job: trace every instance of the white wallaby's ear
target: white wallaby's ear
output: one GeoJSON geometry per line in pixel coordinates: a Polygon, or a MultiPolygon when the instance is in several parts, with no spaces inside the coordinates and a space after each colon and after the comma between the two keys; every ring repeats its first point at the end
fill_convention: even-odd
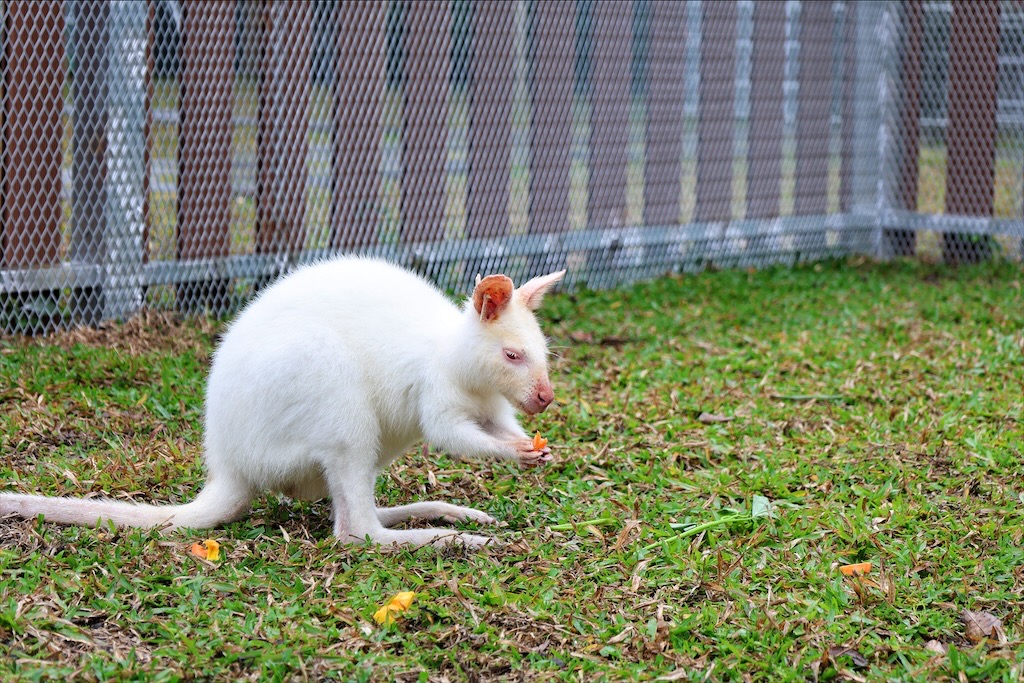
{"type": "Polygon", "coordinates": [[[530,280],[522,285],[516,290],[517,294],[521,299],[531,310],[535,310],[539,307],[546,292],[565,275],[566,271],[562,270],[557,272],[535,278],[530,280]]]}
{"type": "Polygon", "coordinates": [[[485,322],[496,320],[511,300],[514,288],[512,280],[504,275],[490,275],[482,279],[478,279],[472,298],[474,308],[479,315],[481,320],[485,322]]]}

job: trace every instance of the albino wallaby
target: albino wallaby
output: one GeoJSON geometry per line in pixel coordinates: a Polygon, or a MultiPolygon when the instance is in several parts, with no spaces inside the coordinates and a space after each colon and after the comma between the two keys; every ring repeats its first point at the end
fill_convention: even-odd
{"type": "Polygon", "coordinates": [[[214,356],[207,389],[205,421],[206,484],[192,503],[165,506],[103,500],[0,494],[0,513],[69,524],[94,525],[103,519],[125,527],[209,528],[244,517],[257,493],[267,489],[300,499],[332,498],[334,535],[346,542],[442,546],[455,540],[471,547],[486,544],[490,538],[437,528],[401,530],[387,528],[410,517],[491,523],[495,520],[483,512],[442,502],[421,502],[390,508],[376,508],[373,491],[377,475],[420,438],[457,456],[516,460],[527,466],[550,461],[550,449],[536,450],[514,415],[517,408],[530,415],[543,412],[554,399],[547,369],[547,344],[533,313],[550,287],[563,277],[565,270],[533,279],[516,289],[504,274],[478,278],[473,294],[461,311],[430,283],[396,266],[368,258],[344,257],[301,268],[262,292],[230,326],[214,356]]]}

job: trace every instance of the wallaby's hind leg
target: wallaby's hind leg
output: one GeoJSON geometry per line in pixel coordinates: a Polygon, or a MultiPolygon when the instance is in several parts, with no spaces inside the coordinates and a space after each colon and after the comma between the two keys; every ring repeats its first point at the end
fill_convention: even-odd
{"type": "MultiPolygon", "coordinates": [[[[487,537],[461,533],[456,530],[437,528],[398,530],[385,528],[376,508],[373,494],[376,473],[371,466],[362,471],[353,467],[350,460],[347,467],[335,467],[325,473],[332,498],[335,536],[345,543],[362,543],[367,541],[381,545],[414,546],[433,545],[437,547],[460,543],[470,547],[477,547],[494,542],[487,537]]],[[[402,513],[390,517],[398,522],[402,513]]],[[[449,506],[458,509],[469,509],[449,506]]]]}
{"type": "Polygon", "coordinates": [[[383,526],[390,527],[398,523],[414,518],[425,519],[440,519],[450,523],[455,523],[465,521],[471,521],[483,524],[494,524],[497,520],[482,511],[437,501],[424,501],[395,507],[377,508],[377,516],[383,526]]]}

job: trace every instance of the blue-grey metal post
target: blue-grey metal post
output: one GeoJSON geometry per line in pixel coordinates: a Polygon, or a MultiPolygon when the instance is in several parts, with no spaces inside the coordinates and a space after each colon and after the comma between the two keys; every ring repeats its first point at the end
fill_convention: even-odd
{"type": "Polygon", "coordinates": [[[123,318],[139,310],[143,302],[142,272],[146,246],[144,212],[145,166],[146,43],[147,3],[130,0],[112,0],[109,19],[108,116],[107,192],[104,210],[106,257],[104,284],[104,318],[123,318]]]}
{"type": "Polygon", "coordinates": [[[883,66],[882,47],[887,33],[893,29],[884,22],[889,13],[888,3],[864,2],[858,5],[856,15],[856,66],[854,106],[853,174],[851,211],[847,225],[847,244],[853,251],[877,253],[873,246],[880,243],[885,193],[885,176],[882,166],[885,129],[881,106],[884,100],[884,90],[887,85],[883,66]],[[870,239],[864,240],[865,229],[870,229],[870,239]]]}

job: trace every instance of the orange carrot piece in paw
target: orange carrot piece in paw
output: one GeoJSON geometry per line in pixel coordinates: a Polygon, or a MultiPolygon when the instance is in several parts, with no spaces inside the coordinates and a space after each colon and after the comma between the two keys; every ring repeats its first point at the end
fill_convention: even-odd
{"type": "Polygon", "coordinates": [[[840,566],[841,573],[846,576],[855,576],[867,574],[871,571],[872,565],[871,561],[853,564],[840,566]]]}

